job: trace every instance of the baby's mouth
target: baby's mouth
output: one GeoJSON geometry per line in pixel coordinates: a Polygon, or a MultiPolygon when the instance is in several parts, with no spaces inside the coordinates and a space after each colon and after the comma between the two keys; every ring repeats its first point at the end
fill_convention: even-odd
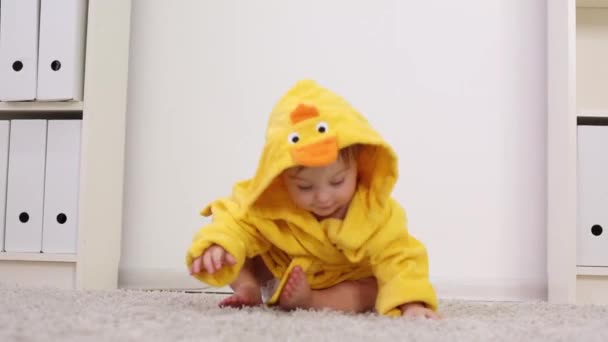
{"type": "Polygon", "coordinates": [[[330,210],[335,206],[328,206],[324,207],[317,207],[318,210],[321,211],[325,212],[326,211],[330,210]]]}
{"type": "Polygon", "coordinates": [[[318,215],[324,217],[329,217],[333,215],[339,211],[340,209],[340,207],[328,206],[330,207],[318,207],[317,210],[323,215],[318,215]]]}

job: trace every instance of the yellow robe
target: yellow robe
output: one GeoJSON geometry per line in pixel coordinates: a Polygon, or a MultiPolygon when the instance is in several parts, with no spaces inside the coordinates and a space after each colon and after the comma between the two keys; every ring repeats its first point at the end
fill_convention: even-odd
{"type": "Polygon", "coordinates": [[[365,118],[339,96],[309,80],[299,82],[282,97],[271,113],[266,134],[266,143],[255,175],[252,179],[235,184],[232,196],[212,202],[201,213],[206,216],[213,216],[212,223],[200,229],[187,252],[186,261],[188,266],[212,244],[220,245],[237,259],[234,266],[226,266],[212,275],[205,272],[194,276],[200,280],[213,286],[224,286],[235,280],[246,259],[260,255],[268,268],[281,282],[267,304],[275,304],[292,268],[299,264],[305,272],[311,288],[320,289],[330,287],[345,280],[353,280],[373,276],[378,281],[378,295],[375,307],[380,314],[395,316],[401,313],[397,306],[414,301],[423,302],[433,310],[437,310],[436,294],[428,278],[428,260],[425,246],[408,233],[405,212],[390,195],[398,176],[397,158],[392,149],[369,124],[365,118]],[[354,144],[360,145],[358,157],[358,186],[344,220],[329,218],[319,222],[311,213],[296,207],[290,200],[284,185],[278,176],[286,169],[297,165],[322,166],[335,161],[339,150],[354,144]]]}

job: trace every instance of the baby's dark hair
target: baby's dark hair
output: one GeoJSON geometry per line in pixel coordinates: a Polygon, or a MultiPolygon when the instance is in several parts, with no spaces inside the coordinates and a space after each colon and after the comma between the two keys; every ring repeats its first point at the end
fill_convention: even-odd
{"type": "Polygon", "coordinates": [[[356,163],[360,149],[360,145],[356,144],[355,144],[342,148],[339,152],[338,159],[340,159],[344,161],[344,163],[350,165],[351,161],[355,161],[356,163]]]}

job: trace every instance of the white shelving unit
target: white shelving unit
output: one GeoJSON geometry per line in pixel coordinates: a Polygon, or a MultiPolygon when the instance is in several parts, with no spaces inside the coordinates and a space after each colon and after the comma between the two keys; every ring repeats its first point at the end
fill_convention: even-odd
{"type": "Polygon", "coordinates": [[[548,298],[550,302],[563,303],[608,303],[608,267],[589,267],[577,266],[577,189],[577,120],[595,120],[608,123],[608,19],[608,0],[547,0],[548,18],[548,188],[547,246],[548,278],[548,298]]]}
{"type": "Polygon", "coordinates": [[[0,102],[0,115],[2,119],[32,117],[55,118],[60,115],[82,117],[81,160],[77,254],[10,253],[0,252],[0,283],[11,286],[51,286],[65,288],[94,289],[109,289],[117,287],[122,220],[124,152],[131,4],[131,0],[89,0],[88,5],[85,62],[84,98],[82,102],[32,102],[10,103],[0,102]]]}
{"type": "Polygon", "coordinates": [[[83,102],[79,101],[61,102],[37,102],[0,102],[0,112],[4,113],[25,112],[82,112],[83,108],[83,102]]]}

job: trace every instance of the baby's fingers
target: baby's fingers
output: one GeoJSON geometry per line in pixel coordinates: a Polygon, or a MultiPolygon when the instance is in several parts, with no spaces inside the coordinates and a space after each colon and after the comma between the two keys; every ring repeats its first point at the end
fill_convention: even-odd
{"type": "Polygon", "coordinates": [[[215,248],[211,251],[212,257],[213,265],[215,268],[215,270],[218,270],[222,268],[223,264],[223,260],[226,253],[222,248],[215,248]]]}
{"type": "Polygon", "coordinates": [[[441,318],[441,316],[437,313],[427,308],[420,308],[422,309],[417,309],[407,310],[403,315],[404,317],[416,319],[422,318],[427,319],[437,320],[441,318]]]}
{"type": "Polygon", "coordinates": [[[426,314],[425,313],[425,317],[429,319],[438,320],[442,319],[442,318],[441,314],[435,312],[431,310],[428,310],[426,314]]]}
{"type": "Polygon", "coordinates": [[[205,252],[203,255],[203,264],[205,269],[209,274],[213,274],[215,272],[215,268],[213,264],[212,258],[212,254],[208,252],[205,252]]]}
{"type": "Polygon", "coordinates": [[[433,312],[431,310],[424,308],[412,308],[410,309],[405,311],[403,314],[404,317],[415,319],[420,318],[428,318],[428,314],[433,312]]]}
{"type": "Polygon", "coordinates": [[[202,257],[195,258],[191,265],[190,270],[190,274],[196,274],[200,273],[201,269],[202,261],[202,257]]]}
{"type": "Polygon", "coordinates": [[[225,261],[230,265],[234,265],[236,264],[236,260],[230,253],[226,252],[225,257],[225,261]]]}
{"type": "Polygon", "coordinates": [[[404,317],[409,318],[417,318],[424,317],[424,313],[419,312],[415,310],[407,310],[403,315],[404,317]]]}

